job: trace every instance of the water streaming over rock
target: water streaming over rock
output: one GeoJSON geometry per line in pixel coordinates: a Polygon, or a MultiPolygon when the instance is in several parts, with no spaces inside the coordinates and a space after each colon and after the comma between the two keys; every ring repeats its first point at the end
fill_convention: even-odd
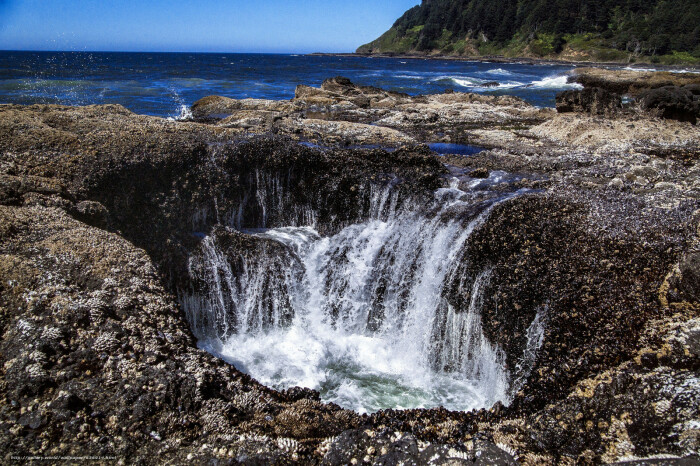
{"type": "MultiPolygon", "coordinates": [[[[230,227],[218,227],[202,243],[199,252],[191,257],[189,269],[196,290],[181,294],[181,301],[201,345],[268,385],[278,388],[300,385],[320,390],[323,399],[363,412],[381,409],[444,406],[453,410],[486,407],[499,400],[507,402],[510,376],[504,367],[502,351],[485,337],[481,324],[481,305],[492,271],[484,269],[474,281],[459,274],[459,264],[469,260],[464,251],[470,235],[486,220],[495,204],[516,193],[484,195],[484,190],[460,190],[456,178],[449,187],[438,190],[429,205],[418,205],[414,199],[401,199],[390,186],[369,188],[370,208],[368,217],[323,238],[311,225],[239,231],[240,223],[233,215],[230,227]],[[446,298],[447,284],[455,283],[470,296],[468,309],[455,309],[446,298]]],[[[254,198],[263,211],[269,197],[281,195],[272,179],[259,184],[275,188],[254,198]]]]}

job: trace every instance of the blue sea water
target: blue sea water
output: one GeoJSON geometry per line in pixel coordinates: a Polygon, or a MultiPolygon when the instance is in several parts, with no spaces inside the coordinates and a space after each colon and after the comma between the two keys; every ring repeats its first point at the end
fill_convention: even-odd
{"type": "Polygon", "coordinates": [[[254,54],[36,52],[0,51],[0,103],[34,104],[41,103],[76,105],[118,103],[137,113],[175,117],[199,98],[214,94],[237,98],[291,99],[298,84],[319,86],[325,78],[342,75],[361,85],[371,85],[410,94],[441,93],[448,89],[497,95],[516,95],[537,106],[553,106],[556,93],[573,85],[566,83],[566,73],[572,66],[490,63],[441,60],[327,56],[254,54]]]}

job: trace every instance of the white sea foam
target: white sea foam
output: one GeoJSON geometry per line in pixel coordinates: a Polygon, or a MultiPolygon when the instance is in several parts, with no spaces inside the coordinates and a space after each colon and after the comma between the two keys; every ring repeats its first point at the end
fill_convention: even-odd
{"type": "Polygon", "coordinates": [[[499,83],[498,88],[503,89],[510,89],[515,88],[522,87],[524,84],[520,82],[509,81],[504,83],[499,83]]]}
{"type": "MultiPolygon", "coordinates": [[[[483,86],[488,82],[493,82],[487,80],[473,77],[463,76],[447,76],[443,75],[431,79],[431,82],[446,82],[461,87],[482,90],[515,89],[528,87],[538,89],[580,89],[584,88],[580,84],[567,82],[567,76],[563,75],[550,76],[545,78],[528,83],[512,80],[502,82],[498,82],[498,86],[483,86]]],[[[407,79],[411,75],[405,75],[407,79]]]]}
{"type": "Polygon", "coordinates": [[[700,74],[700,70],[696,69],[663,69],[644,67],[635,67],[630,66],[623,68],[624,70],[644,72],[656,72],[665,71],[673,73],[683,73],[700,74]]]}
{"type": "Polygon", "coordinates": [[[460,86],[465,87],[473,87],[479,84],[471,80],[468,79],[452,78],[451,81],[460,86]]]}
{"type": "Polygon", "coordinates": [[[507,76],[511,76],[515,73],[513,73],[507,70],[501,68],[497,68],[495,69],[491,69],[485,72],[488,74],[498,75],[507,76]]]}
{"type": "Polygon", "coordinates": [[[431,82],[442,82],[451,83],[458,86],[465,87],[476,87],[481,83],[485,81],[470,77],[464,76],[448,76],[444,75],[442,76],[438,76],[432,79],[431,82]]]}
{"type": "Polygon", "coordinates": [[[424,80],[426,76],[422,76],[413,74],[407,74],[403,73],[405,74],[398,74],[393,76],[400,79],[424,80]]]}
{"type": "Polygon", "coordinates": [[[179,107],[178,113],[176,116],[170,117],[167,119],[170,121],[176,121],[185,120],[189,119],[193,117],[190,107],[185,104],[181,104],[179,107]]]}
{"type": "Polygon", "coordinates": [[[495,90],[512,89],[519,88],[524,86],[522,82],[509,81],[507,82],[502,82],[497,84],[499,85],[484,86],[483,83],[474,86],[474,90],[484,91],[495,90]]]}
{"type": "Polygon", "coordinates": [[[631,71],[648,72],[655,72],[660,70],[654,68],[650,68],[636,67],[629,66],[622,69],[631,71]]]}
{"type": "Polygon", "coordinates": [[[268,386],[283,388],[299,385],[320,390],[323,399],[360,412],[370,412],[385,408],[412,408],[442,406],[460,410],[491,406],[496,401],[508,402],[509,375],[503,364],[503,352],[485,338],[481,325],[481,308],[491,272],[487,269],[471,282],[459,271],[468,237],[485,221],[495,203],[466,219],[453,212],[469,205],[468,196],[454,181],[448,188],[438,189],[432,215],[401,207],[394,192],[389,189],[371,191],[371,219],[348,227],[329,237],[321,237],[311,226],[267,229],[253,233],[284,245],[288,256],[280,257],[279,252],[247,262],[241,275],[237,276],[211,236],[203,241],[205,252],[199,265],[191,264],[212,289],[208,296],[181,297],[188,318],[203,347],[224,358],[268,386]],[[470,298],[467,309],[456,310],[444,297],[445,286],[456,281],[470,298]],[[278,281],[270,293],[265,291],[270,279],[278,281]],[[284,266],[284,257],[293,258],[295,267],[284,266]],[[293,310],[292,319],[284,325],[284,313],[293,310]],[[286,272],[276,278],[280,265],[286,272]],[[221,307],[229,301],[234,308],[221,307]]]}
{"type": "Polygon", "coordinates": [[[568,77],[564,75],[557,75],[543,78],[542,80],[534,81],[531,83],[531,87],[535,88],[546,89],[581,89],[584,87],[578,83],[568,83],[568,77]]]}

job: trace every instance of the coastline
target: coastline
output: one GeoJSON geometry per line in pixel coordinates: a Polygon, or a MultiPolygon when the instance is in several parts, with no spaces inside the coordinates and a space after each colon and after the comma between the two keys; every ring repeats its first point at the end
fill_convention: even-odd
{"type": "MultiPolygon", "coordinates": [[[[453,92],[415,96],[361,86],[340,77],[325,80],[320,88],[299,85],[292,100],[234,99],[210,95],[193,104],[189,120],[172,120],[135,114],[120,106],[0,105],[0,285],[6,336],[0,344],[4,383],[0,383],[0,454],[117,456],[130,463],[168,463],[339,464],[421,464],[596,464],[666,455],[693,464],[700,444],[697,377],[700,298],[700,202],[698,126],[629,108],[586,101],[578,90],[568,112],[536,108],[517,98],[453,92]],[[415,195],[418,205],[446,187],[449,176],[463,193],[490,179],[494,196],[520,193],[499,203],[468,238],[453,281],[446,283],[444,299],[458,309],[470,309],[478,277],[490,271],[480,315],[483,339],[503,351],[503,363],[513,376],[512,398],[478,410],[390,409],[364,415],[321,400],[320,392],[307,388],[271,389],[204,349],[185,305],[210,295],[212,282],[192,273],[191,258],[208,265],[203,235],[210,235],[223,245],[221,260],[232,265],[242,257],[254,264],[267,250],[283,258],[287,248],[219,220],[240,218],[241,225],[287,226],[312,220],[325,237],[368,219],[364,201],[378,188],[391,187],[399,200],[415,195]],[[434,155],[423,144],[436,141],[488,148],[472,156],[434,155]],[[529,175],[503,179],[503,173],[529,175]]],[[[467,220],[477,213],[471,204],[449,210],[444,221],[467,220]]],[[[475,201],[483,204],[485,191],[477,189],[475,201]]]]}
{"type": "Polygon", "coordinates": [[[515,64],[540,65],[568,65],[578,67],[584,66],[606,68],[628,67],[632,69],[668,71],[675,70],[689,70],[695,72],[700,72],[700,65],[669,65],[646,63],[579,61],[524,57],[512,58],[497,56],[474,56],[466,57],[450,55],[405,54],[383,53],[374,54],[346,53],[325,53],[317,52],[308,54],[307,56],[366,58],[385,58],[407,60],[438,60],[463,62],[515,64]]]}

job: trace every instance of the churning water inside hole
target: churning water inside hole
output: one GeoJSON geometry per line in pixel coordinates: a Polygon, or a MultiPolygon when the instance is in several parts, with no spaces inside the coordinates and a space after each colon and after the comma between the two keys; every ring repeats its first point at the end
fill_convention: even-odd
{"type": "Polygon", "coordinates": [[[469,236],[486,220],[495,204],[518,193],[485,195],[482,190],[459,190],[456,178],[449,188],[437,190],[433,205],[419,208],[409,202],[401,205],[391,188],[372,189],[370,218],[328,237],[321,237],[312,226],[272,228],[245,232],[283,247],[262,250],[253,260],[243,259],[243,267],[233,267],[215,235],[203,239],[200,254],[190,259],[190,274],[207,282],[209,292],[180,296],[200,345],[267,385],[279,389],[302,386],[320,390],[322,399],[359,412],[371,412],[388,408],[444,407],[459,411],[491,406],[496,401],[508,402],[510,375],[504,368],[502,351],[484,336],[481,324],[481,305],[492,271],[483,269],[475,279],[465,282],[459,266],[470,259],[463,253],[469,236]],[[456,283],[469,297],[467,309],[455,309],[447,300],[448,286],[456,283]]]}

